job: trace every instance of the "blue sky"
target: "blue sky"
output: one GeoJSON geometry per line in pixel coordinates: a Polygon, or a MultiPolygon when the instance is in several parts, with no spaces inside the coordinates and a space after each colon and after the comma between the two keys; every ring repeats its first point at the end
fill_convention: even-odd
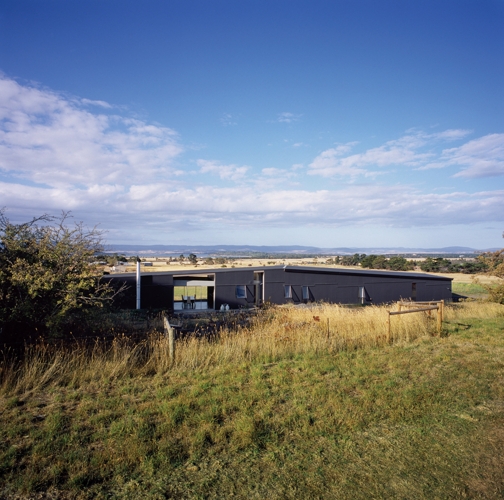
{"type": "Polygon", "coordinates": [[[65,0],[3,0],[0,6],[0,203],[12,221],[24,221],[36,215],[70,210],[77,221],[104,229],[108,243],[177,244],[223,244],[416,247],[470,246],[476,248],[501,247],[504,220],[504,1],[255,0],[108,0],[76,2],[65,0]]]}

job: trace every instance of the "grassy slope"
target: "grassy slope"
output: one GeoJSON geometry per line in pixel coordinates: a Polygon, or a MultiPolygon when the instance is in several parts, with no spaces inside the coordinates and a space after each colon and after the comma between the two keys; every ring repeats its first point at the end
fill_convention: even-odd
{"type": "Polygon", "coordinates": [[[447,311],[446,337],[436,338],[424,336],[409,343],[331,352],[318,348],[298,353],[276,353],[274,358],[211,364],[191,372],[185,368],[140,376],[93,376],[69,378],[29,391],[4,387],[0,397],[0,491],[5,497],[48,491],[52,498],[226,498],[501,498],[504,492],[504,316],[501,309],[495,318],[479,318],[447,311]]]}

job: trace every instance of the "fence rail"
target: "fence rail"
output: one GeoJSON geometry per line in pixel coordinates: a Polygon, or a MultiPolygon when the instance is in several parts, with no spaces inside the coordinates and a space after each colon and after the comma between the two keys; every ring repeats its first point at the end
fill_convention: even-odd
{"type": "Polygon", "coordinates": [[[388,311],[387,320],[387,340],[390,344],[391,338],[391,316],[398,315],[421,312],[426,312],[430,315],[432,310],[436,310],[437,330],[438,337],[441,335],[442,326],[444,309],[444,300],[439,301],[431,301],[409,302],[398,302],[399,311],[388,311]],[[405,306],[411,308],[406,310],[401,309],[405,306]]]}

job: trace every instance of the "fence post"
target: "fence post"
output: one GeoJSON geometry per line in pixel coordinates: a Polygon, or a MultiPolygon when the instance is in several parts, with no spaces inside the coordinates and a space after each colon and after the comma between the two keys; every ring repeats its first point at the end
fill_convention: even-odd
{"type": "Polygon", "coordinates": [[[163,319],[164,329],[165,336],[168,336],[169,344],[169,356],[170,366],[172,366],[175,360],[175,340],[174,329],[172,328],[166,315],[163,315],[163,319]]]}
{"type": "Polygon", "coordinates": [[[442,322],[443,318],[442,311],[442,304],[440,303],[438,303],[437,312],[437,328],[438,336],[441,336],[442,322]]]}
{"type": "Polygon", "coordinates": [[[386,336],[387,343],[390,343],[391,336],[391,332],[390,315],[390,311],[387,311],[387,338],[386,336]]]}

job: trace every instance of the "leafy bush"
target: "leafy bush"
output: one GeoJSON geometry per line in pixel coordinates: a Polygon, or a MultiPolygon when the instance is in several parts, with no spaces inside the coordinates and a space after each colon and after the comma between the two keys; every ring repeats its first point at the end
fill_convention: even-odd
{"type": "Polygon", "coordinates": [[[488,301],[504,304],[504,248],[498,251],[483,254],[479,257],[479,261],[485,265],[487,269],[487,274],[498,278],[498,282],[493,284],[485,284],[481,283],[481,285],[488,293],[488,301]]]}
{"type": "Polygon", "coordinates": [[[115,293],[109,284],[99,281],[102,273],[95,263],[97,254],[103,251],[101,240],[102,234],[95,228],[88,230],[80,223],[68,225],[69,214],[63,213],[59,218],[46,215],[32,219],[29,223],[12,224],[1,209],[0,214],[0,328],[3,333],[35,333],[42,336],[50,331],[56,332],[69,314],[80,309],[100,307],[111,300],[115,293]]]}

